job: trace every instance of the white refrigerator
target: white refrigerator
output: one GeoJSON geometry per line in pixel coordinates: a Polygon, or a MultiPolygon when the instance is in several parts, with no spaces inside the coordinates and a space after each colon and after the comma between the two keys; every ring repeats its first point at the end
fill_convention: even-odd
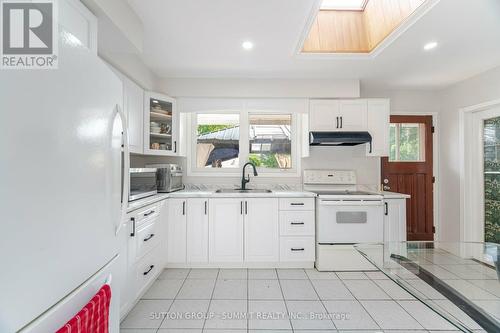
{"type": "Polygon", "coordinates": [[[110,283],[112,290],[110,317],[110,332],[119,332],[119,294],[117,268],[119,226],[126,207],[127,187],[123,172],[128,169],[127,132],[122,110],[122,83],[97,56],[78,44],[64,31],[59,32],[59,68],[52,70],[0,70],[0,207],[0,332],[53,332],[62,326],[86,304],[104,283],[110,283]]]}

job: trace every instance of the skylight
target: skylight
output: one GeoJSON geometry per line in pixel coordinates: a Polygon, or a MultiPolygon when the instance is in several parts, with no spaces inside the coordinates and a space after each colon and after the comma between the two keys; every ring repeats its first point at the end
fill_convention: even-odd
{"type": "Polygon", "coordinates": [[[366,3],[369,0],[323,0],[321,5],[320,10],[364,10],[366,3]]]}

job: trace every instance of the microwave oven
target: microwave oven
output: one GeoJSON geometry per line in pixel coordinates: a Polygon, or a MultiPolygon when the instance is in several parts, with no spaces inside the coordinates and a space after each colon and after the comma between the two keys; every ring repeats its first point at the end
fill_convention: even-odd
{"type": "Polygon", "coordinates": [[[153,168],[129,168],[129,202],[157,194],[157,188],[156,175],[157,169],[153,168]]]}

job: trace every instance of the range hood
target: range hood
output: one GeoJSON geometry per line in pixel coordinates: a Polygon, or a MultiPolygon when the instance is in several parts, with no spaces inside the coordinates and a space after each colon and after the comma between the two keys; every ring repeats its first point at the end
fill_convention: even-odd
{"type": "Polygon", "coordinates": [[[314,131],[309,133],[309,142],[310,146],[353,146],[368,143],[370,144],[370,153],[372,149],[372,139],[371,135],[367,132],[348,132],[338,131],[322,132],[314,131]]]}

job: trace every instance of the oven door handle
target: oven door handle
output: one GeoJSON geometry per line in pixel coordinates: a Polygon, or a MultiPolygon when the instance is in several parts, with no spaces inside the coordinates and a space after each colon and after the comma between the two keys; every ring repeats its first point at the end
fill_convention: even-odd
{"type": "Polygon", "coordinates": [[[320,199],[319,204],[323,206],[382,206],[384,201],[380,200],[328,200],[324,199],[326,200],[321,200],[320,199]]]}

